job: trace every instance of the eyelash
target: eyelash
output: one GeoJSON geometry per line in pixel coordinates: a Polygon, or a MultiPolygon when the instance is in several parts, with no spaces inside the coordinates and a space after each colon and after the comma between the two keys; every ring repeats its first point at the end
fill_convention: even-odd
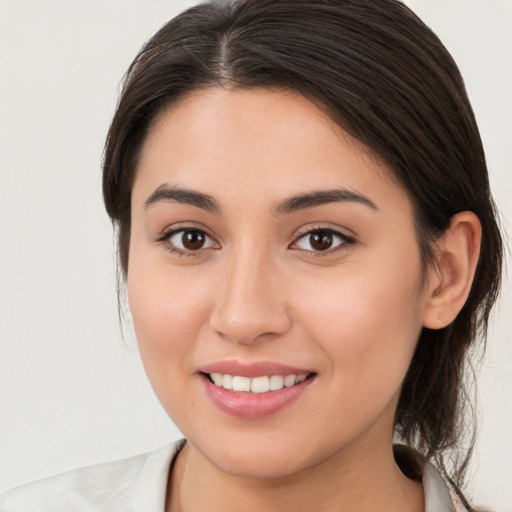
{"type": "MultiPolygon", "coordinates": [[[[356,239],[330,227],[316,227],[316,228],[304,230],[302,233],[299,233],[292,243],[288,247],[292,249],[297,245],[300,240],[304,239],[308,236],[321,233],[326,234],[333,238],[337,238],[341,241],[333,248],[329,248],[325,250],[310,250],[298,248],[294,250],[299,250],[308,253],[314,257],[322,257],[331,255],[350,246],[356,244],[356,239]]],[[[210,239],[215,245],[216,243],[212,237],[204,230],[199,228],[183,226],[174,229],[165,233],[154,242],[165,244],[167,250],[179,256],[193,257],[205,251],[216,249],[215,247],[202,247],[197,250],[184,249],[178,248],[169,242],[172,237],[180,233],[198,233],[203,235],[210,239]]]]}
{"type": "Polygon", "coordinates": [[[213,247],[199,248],[197,251],[178,248],[170,243],[170,239],[175,235],[181,233],[185,234],[186,233],[198,233],[203,235],[215,243],[214,239],[203,229],[190,226],[182,226],[164,233],[162,236],[155,240],[158,243],[163,243],[168,251],[181,257],[184,256],[191,257],[196,256],[200,253],[206,250],[210,250],[214,249],[213,247]]]}
{"type": "Polygon", "coordinates": [[[321,250],[313,251],[315,250],[297,249],[309,253],[314,257],[326,257],[345,249],[355,244],[356,240],[355,238],[332,228],[326,226],[324,227],[320,226],[313,229],[309,228],[297,236],[294,241],[289,247],[292,248],[301,240],[306,238],[309,236],[320,233],[329,235],[333,238],[337,238],[341,241],[337,245],[332,248],[331,247],[325,250],[321,250]]]}

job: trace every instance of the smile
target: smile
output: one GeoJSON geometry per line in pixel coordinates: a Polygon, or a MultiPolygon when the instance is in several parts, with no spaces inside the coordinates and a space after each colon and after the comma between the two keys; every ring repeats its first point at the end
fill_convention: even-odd
{"type": "MultiPolygon", "coordinates": [[[[302,396],[316,379],[317,373],[286,373],[286,375],[271,374],[250,377],[227,373],[202,371],[200,376],[207,395],[216,407],[228,415],[249,420],[261,419],[273,415],[286,408],[302,396]]],[[[248,369],[245,373],[252,373],[248,369]]]]}
{"type": "Polygon", "coordinates": [[[289,388],[305,381],[309,374],[293,375],[285,375],[259,376],[253,378],[235,375],[216,373],[207,374],[215,386],[236,392],[263,393],[280,390],[284,388],[289,388]]]}

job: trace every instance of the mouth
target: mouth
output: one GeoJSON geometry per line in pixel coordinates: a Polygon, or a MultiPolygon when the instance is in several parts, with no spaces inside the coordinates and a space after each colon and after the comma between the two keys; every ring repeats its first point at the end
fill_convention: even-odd
{"type": "Polygon", "coordinates": [[[258,394],[264,394],[296,386],[302,383],[308,379],[311,379],[317,374],[313,373],[304,373],[297,375],[293,374],[283,375],[277,375],[250,377],[236,375],[217,373],[219,372],[206,373],[202,372],[202,375],[217,387],[236,392],[240,392],[258,394]]]}
{"type": "Polygon", "coordinates": [[[289,373],[292,368],[279,366],[272,371],[271,365],[266,365],[267,373],[257,366],[247,367],[226,363],[224,371],[231,369],[233,373],[220,373],[222,368],[211,368],[219,371],[207,371],[211,369],[203,369],[199,373],[207,394],[215,406],[228,415],[247,420],[257,420],[273,415],[286,408],[301,397],[316,379],[318,373],[301,370],[294,373],[289,373]],[[237,375],[238,371],[246,375],[237,375]],[[283,373],[273,373],[279,370],[283,373]]]}

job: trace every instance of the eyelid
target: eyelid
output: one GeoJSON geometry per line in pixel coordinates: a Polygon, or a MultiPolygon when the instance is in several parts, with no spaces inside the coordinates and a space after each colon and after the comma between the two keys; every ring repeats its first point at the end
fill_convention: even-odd
{"type": "MultiPolygon", "coordinates": [[[[308,225],[298,230],[292,241],[288,246],[289,249],[301,251],[315,257],[328,256],[355,244],[357,241],[354,236],[346,233],[343,229],[333,227],[329,225],[318,225],[314,226],[308,225]],[[309,250],[296,247],[298,241],[307,236],[319,231],[329,233],[341,240],[339,244],[323,251],[319,250],[309,250]]],[[[154,242],[164,244],[169,251],[183,256],[196,256],[205,252],[213,249],[217,250],[221,248],[216,236],[211,234],[207,228],[193,223],[181,223],[167,227],[160,235],[152,239],[154,242]],[[181,249],[169,243],[169,239],[176,234],[187,231],[198,231],[204,233],[205,236],[212,240],[216,247],[207,247],[194,250],[181,249]]]]}
{"type": "Polygon", "coordinates": [[[167,227],[162,233],[153,239],[154,243],[159,243],[165,245],[166,249],[173,253],[183,256],[196,256],[205,252],[220,248],[220,245],[215,236],[214,236],[204,227],[195,224],[181,223],[180,224],[167,227]],[[208,238],[213,241],[216,247],[206,247],[195,250],[182,249],[171,244],[170,241],[171,237],[181,232],[186,232],[188,231],[195,231],[203,233],[208,238]]]}
{"type": "Polygon", "coordinates": [[[181,221],[173,224],[168,225],[160,231],[153,239],[154,242],[156,242],[164,240],[173,234],[180,231],[199,231],[203,232],[211,238],[215,240],[218,238],[213,234],[212,234],[211,230],[202,224],[194,221],[181,221]]]}
{"type": "Polygon", "coordinates": [[[324,225],[313,226],[309,226],[302,228],[296,235],[293,241],[289,246],[289,248],[301,251],[309,254],[315,257],[319,257],[331,255],[341,250],[346,249],[350,246],[354,245],[357,241],[354,236],[348,234],[339,228],[333,228],[332,226],[324,225]],[[340,238],[342,242],[332,248],[327,249],[323,251],[317,250],[310,250],[294,247],[298,241],[307,236],[319,231],[329,233],[336,237],[340,238]]]}

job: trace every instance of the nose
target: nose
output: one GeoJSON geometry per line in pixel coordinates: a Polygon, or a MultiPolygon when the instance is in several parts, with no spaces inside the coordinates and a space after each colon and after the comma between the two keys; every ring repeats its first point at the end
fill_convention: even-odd
{"type": "Polygon", "coordinates": [[[268,254],[257,254],[253,251],[240,248],[226,262],[219,278],[220,283],[210,318],[210,327],[225,339],[236,343],[249,345],[264,339],[271,339],[283,334],[291,327],[291,320],[284,298],[282,279],[277,265],[268,254]]]}

